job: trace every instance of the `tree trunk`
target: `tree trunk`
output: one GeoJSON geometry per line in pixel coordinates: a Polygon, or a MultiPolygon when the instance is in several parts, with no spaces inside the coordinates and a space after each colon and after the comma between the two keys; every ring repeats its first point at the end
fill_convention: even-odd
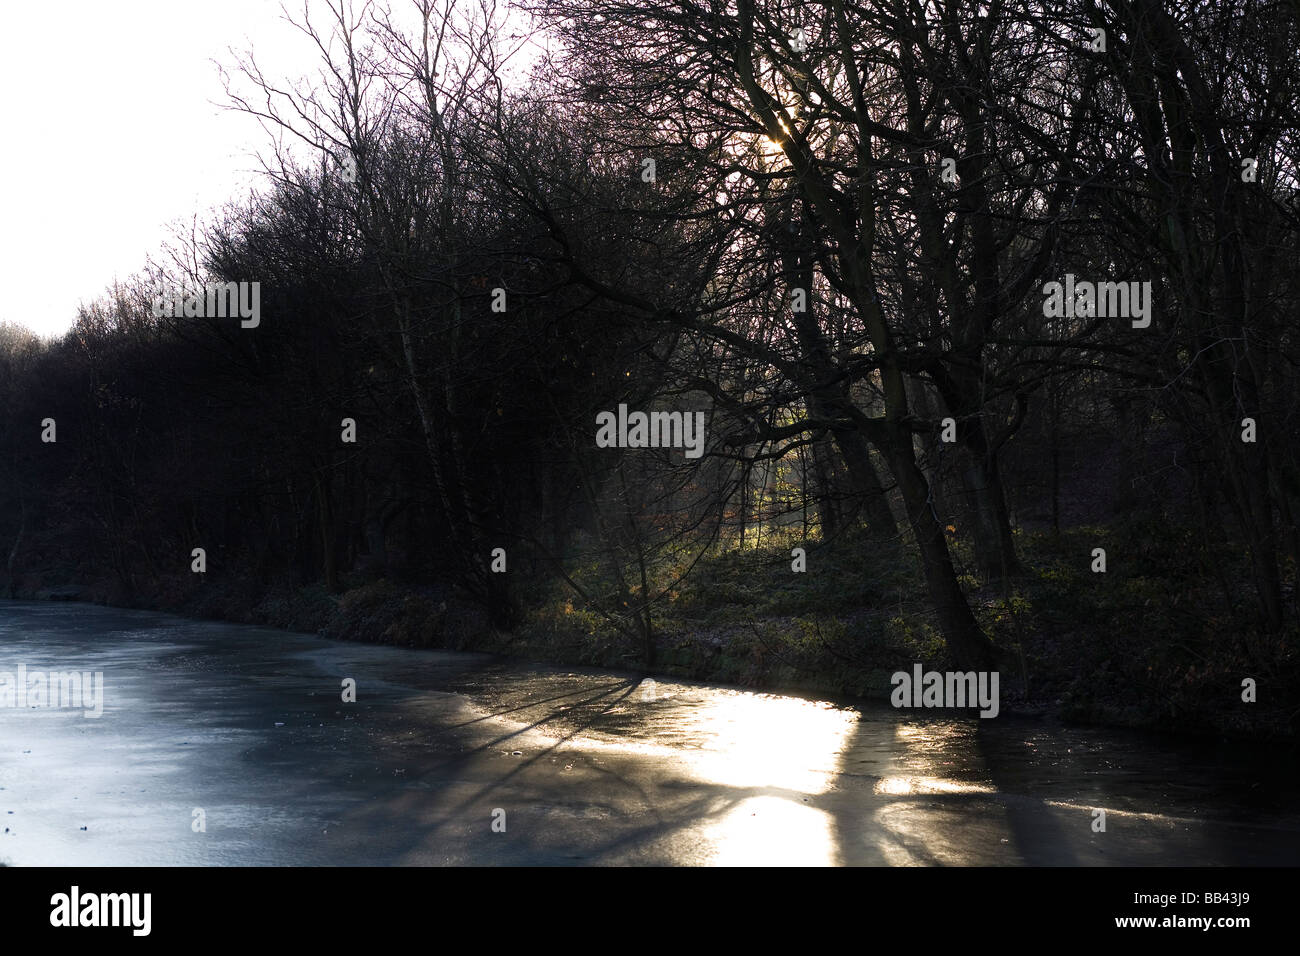
{"type": "Polygon", "coordinates": [[[961,669],[990,670],[995,660],[994,647],[975,620],[959,584],[947,547],[942,526],[932,507],[929,486],[910,449],[899,447],[891,458],[894,473],[907,506],[908,518],[919,548],[929,595],[954,664],[961,669]]]}
{"type": "Polygon", "coordinates": [[[8,598],[13,599],[16,595],[16,573],[17,559],[24,536],[27,524],[27,509],[22,506],[19,528],[8,557],[6,571],[8,580],[7,585],[8,598]]]}

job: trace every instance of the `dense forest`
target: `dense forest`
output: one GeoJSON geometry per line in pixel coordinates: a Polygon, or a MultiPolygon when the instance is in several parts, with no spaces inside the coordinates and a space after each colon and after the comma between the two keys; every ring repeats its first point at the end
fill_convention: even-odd
{"type": "Polygon", "coordinates": [[[0,329],[0,594],[70,597],[259,621],[357,639],[474,649],[850,694],[878,693],[884,672],[921,660],[1005,672],[1023,708],[1053,706],[1081,718],[1239,733],[1293,735],[1300,710],[1297,646],[1300,488],[1300,6],[1262,0],[1071,0],[1026,4],[901,0],[526,0],[523,11],[418,1],[317,4],[297,25],[323,52],[320,75],[290,84],[248,52],[222,70],[229,105],[265,129],[264,187],[178,232],[135,274],[86,305],[61,340],[36,339],[14,314],[0,329]],[[255,285],[257,315],[212,307],[212,292],[255,285]],[[602,416],[618,417],[617,441],[598,441],[602,416]],[[630,414],[661,413],[639,441],[630,414]],[[1242,679],[1258,682],[1258,703],[1242,706],[1242,679]],[[700,448],[683,443],[698,419],[700,448]]]}

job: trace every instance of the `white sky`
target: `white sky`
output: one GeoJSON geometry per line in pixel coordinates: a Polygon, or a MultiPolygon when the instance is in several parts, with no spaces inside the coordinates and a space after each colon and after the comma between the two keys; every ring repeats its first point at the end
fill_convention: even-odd
{"type": "Polygon", "coordinates": [[[284,21],[276,0],[68,0],[55,4],[5,4],[0,59],[0,88],[6,92],[0,171],[0,320],[19,323],[42,335],[60,334],[72,325],[79,301],[91,301],[117,278],[126,279],[170,236],[169,226],[246,193],[258,168],[254,153],[267,145],[265,135],[251,117],[220,109],[226,98],[213,58],[232,70],[229,48],[252,49],[269,77],[313,75],[317,64],[305,40],[284,21]]]}

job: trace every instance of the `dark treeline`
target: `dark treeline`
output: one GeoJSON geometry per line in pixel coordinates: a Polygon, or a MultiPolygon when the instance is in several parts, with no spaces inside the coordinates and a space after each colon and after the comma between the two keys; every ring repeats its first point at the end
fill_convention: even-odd
{"type": "Polygon", "coordinates": [[[263,123],[276,147],[263,190],[173,241],[161,258],[84,309],[62,341],[43,343],[8,325],[0,342],[0,539],[10,593],[95,577],[113,600],[169,604],[221,578],[247,590],[315,586],[335,595],[379,578],[442,589],[508,632],[555,594],[654,657],[658,623],[710,557],[768,542],[788,569],[791,547],[841,547],[916,569],[915,592],[953,662],[992,667],[1010,653],[981,609],[1043,571],[1030,539],[1051,538],[1094,585],[1175,550],[1203,621],[1272,665],[1293,657],[1297,617],[1300,255],[1300,28],[1292,2],[1038,2],[529,0],[526,11],[557,51],[514,68],[532,50],[490,5],[441,11],[419,0],[402,6],[317,4],[300,27],[332,55],[317,81],[297,89],[270,80],[250,56],[230,70],[230,103],[263,123]],[[597,415],[620,408],[705,414],[705,451],[597,447],[597,415]],[[260,318],[156,314],[156,296],[228,282],[260,284],[260,318]],[[206,550],[206,575],[191,573],[192,548],[206,550]]]}

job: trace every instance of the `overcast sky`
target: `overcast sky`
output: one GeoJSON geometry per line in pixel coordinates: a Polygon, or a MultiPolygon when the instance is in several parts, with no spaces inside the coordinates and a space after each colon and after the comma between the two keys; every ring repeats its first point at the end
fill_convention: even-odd
{"type": "Polygon", "coordinates": [[[264,134],[251,118],[219,108],[226,100],[214,59],[231,68],[230,48],[255,48],[259,62],[271,76],[314,74],[312,50],[283,20],[276,0],[67,0],[58,4],[6,4],[0,50],[0,89],[5,90],[5,134],[0,156],[0,275],[4,281],[0,319],[22,324],[43,335],[60,334],[74,322],[78,302],[94,300],[113,280],[135,273],[168,236],[169,226],[246,192],[254,181],[255,151],[266,146],[264,134]]]}

